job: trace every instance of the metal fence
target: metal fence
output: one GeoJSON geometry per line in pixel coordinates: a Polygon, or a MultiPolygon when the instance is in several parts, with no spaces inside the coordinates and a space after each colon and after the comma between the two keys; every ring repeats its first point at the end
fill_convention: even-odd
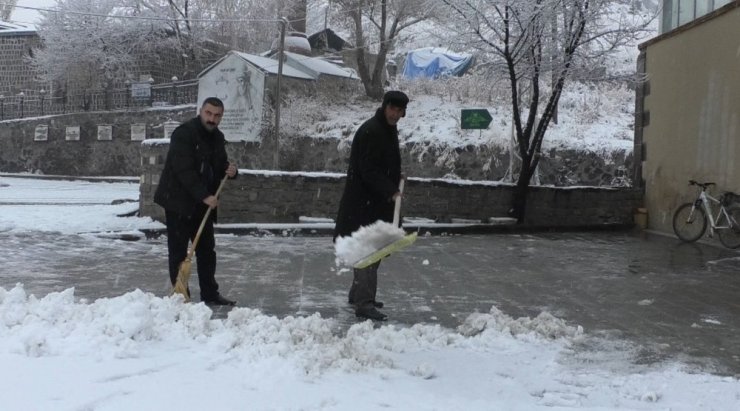
{"type": "Polygon", "coordinates": [[[90,90],[74,94],[47,96],[43,93],[26,96],[22,93],[10,96],[0,96],[0,120],[34,117],[48,115],[74,113],[93,111],[121,110],[132,108],[167,106],[196,103],[198,87],[197,79],[177,82],[157,84],[140,83],[127,85],[121,89],[90,90]]]}

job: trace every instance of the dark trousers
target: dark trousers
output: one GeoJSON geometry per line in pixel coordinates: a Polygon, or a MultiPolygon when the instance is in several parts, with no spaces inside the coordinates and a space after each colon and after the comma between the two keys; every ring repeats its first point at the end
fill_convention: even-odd
{"type": "Polygon", "coordinates": [[[358,308],[367,308],[372,307],[376,298],[377,286],[377,273],[380,263],[378,262],[363,269],[354,269],[353,282],[349,294],[349,301],[354,304],[358,308]]]}
{"type": "MultiPolygon", "coordinates": [[[[170,278],[174,287],[176,281],[180,265],[187,255],[189,244],[194,238],[201,223],[203,215],[191,218],[181,216],[166,210],[166,222],[168,239],[169,267],[170,278]]],[[[195,251],[201,300],[214,300],[218,295],[218,285],[215,279],[216,261],[215,242],[212,216],[210,216],[204,227],[195,251]]]]}

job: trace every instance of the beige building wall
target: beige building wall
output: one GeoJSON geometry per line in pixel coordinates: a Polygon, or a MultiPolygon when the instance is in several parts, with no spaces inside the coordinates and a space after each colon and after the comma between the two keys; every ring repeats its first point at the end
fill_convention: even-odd
{"type": "Polygon", "coordinates": [[[647,79],[640,94],[644,94],[641,131],[643,148],[642,176],[645,184],[645,206],[648,210],[650,228],[672,234],[672,215],[677,206],[694,198],[697,188],[688,185],[689,179],[705,182],[715,182],[714,195],[726,191],[740,192],[740,1],[736,1],[706,16],[678,29],[658,37],[640,46],[644,54],[647,79]]]}

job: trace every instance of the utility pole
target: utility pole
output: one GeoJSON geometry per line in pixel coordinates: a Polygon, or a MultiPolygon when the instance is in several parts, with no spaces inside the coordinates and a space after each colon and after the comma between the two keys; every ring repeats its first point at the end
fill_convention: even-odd
{"type": "Polygon", "coordinates": [[[273,166],[275,170],[279,170],[280,130],[280,117],[281,95],[281,82],[283,67],[285,40],[286,33],[288,22],[286,18],[280,18],[280,24],[281,28],[278,55],[278,69],[276,89],[275,128],[275,149],[274,153],[273,166]]]}

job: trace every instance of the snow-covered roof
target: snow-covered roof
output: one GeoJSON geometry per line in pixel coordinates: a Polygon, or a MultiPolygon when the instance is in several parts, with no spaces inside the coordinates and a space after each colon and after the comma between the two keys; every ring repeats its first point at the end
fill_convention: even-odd
{"type": "MultiPolygon", "coordinates": [[[[307,72],[316,78],[321,75],[328,75],[347,78],[357,78],[357,76],[352,72],[326,60],[316,57],[307,56],[290,52],[285,52],[288,64],[297,65],[297,69],[307,72]]],[[[272,56],[276,58],[276,54],[272,56]]]]}
{"type": "Polygon", "coordinates": [[[13,35],[32,34],[36,34],[36,30],[35,26],[31,24],[13,23],[2,21],[0,21],[0,36],[13,35]]]}
{"type": "MultiPolygon", "coordinates": [[[[278,62],[274,59],[231,50],[227,55],[226,55],[202,71],[197,77],[201,77],[222,61],[232,55],[234,55],[247,61],[265,73],[276,75],[278,74],[278,62]]],[[[294,68],[284,63],[282,70],[282,75],[286,77],[290,77],[307,80],[315,80],[315,77],[294,68]]]]}

